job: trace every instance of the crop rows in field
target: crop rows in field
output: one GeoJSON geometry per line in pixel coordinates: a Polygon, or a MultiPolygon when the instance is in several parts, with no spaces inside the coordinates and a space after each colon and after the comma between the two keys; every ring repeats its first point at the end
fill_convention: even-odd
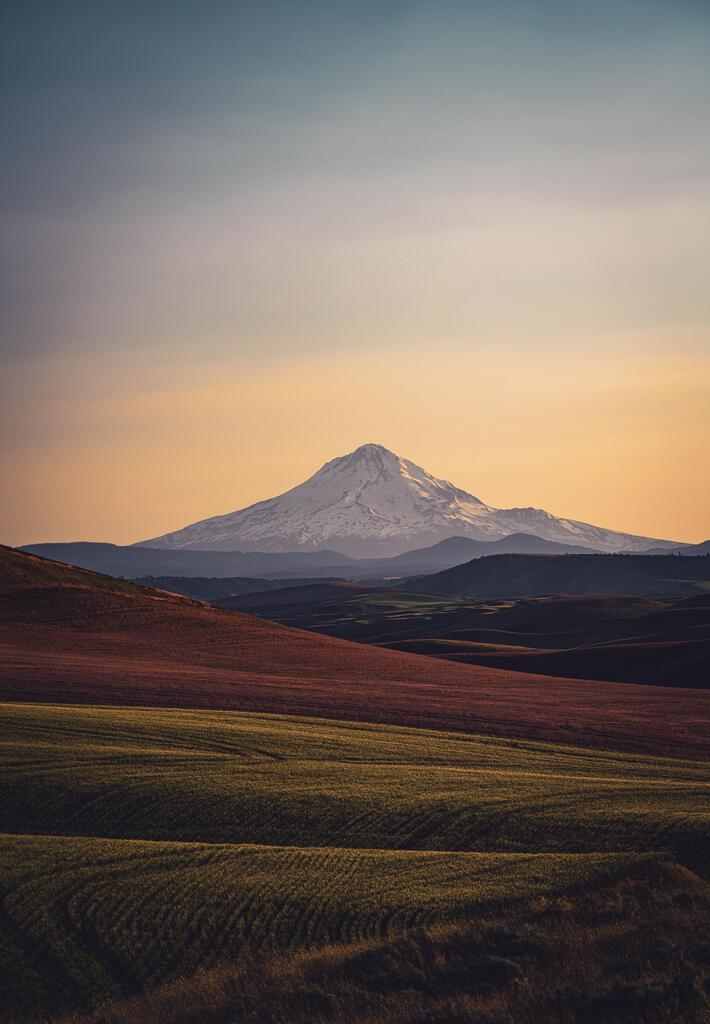
{"type": "Polygon", "coordinates": [[[550,897],[615,878],[658,859],[639,855],[517,855],[259,847],[7,835],[0,837],[0,862],[4,947],[0,947],[0,965],[7,999],[14,999],[16,1009],[32,1015],[130,992],[237,957],[247,951],[284,950],[389,936],[414,925],[464,918],[483,910],[537,897],[550,897]]]}
{"type": "Polygon", "coordinates": [[[225,712],[0,704],[0,829],[0,971],[6,1008],[29,1019],[140,991],[169,979],[248,955],[394,936],[416,925],[460,919],[581,890],[644,868],[664,851],[694,870],[707,870],[710,829],[710,764],[414,729],[225,712]]]}
{"type": "Polygon", "coordinates": [[[7,832],[142,839],[360,848],[517,852],[670,851],[680,863],[705,871],[710,847],[710,768],[708,764],[414,730],[228,713],[28,706],[4,706],[0,767],[5,783],[0,794],[1,825],[7,832]]]}

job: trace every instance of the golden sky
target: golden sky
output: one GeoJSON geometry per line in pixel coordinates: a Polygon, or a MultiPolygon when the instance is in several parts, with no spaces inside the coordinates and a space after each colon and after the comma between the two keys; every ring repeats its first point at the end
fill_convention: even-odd
{"type": "Polygon", "coordinates": [[[83,5],[70,1],[44,8],[40,18],[18,4],[4,26],[0,65],[8,75],[4,156],[0,169],[0,485],[0,541],[11,544],[78,539],[132,542],[264,499],[300,482],[331,458],[375,441],[496,506],[530,505],[609,528],[687,542],[710,537],[710,135],[710,7],[687,0],[602,0],[598,3],[504,0],[489,4],[394,2],[216,4],[210,18],[194,18],[194,3],[176,0],[167,12],[146,4],[83,5]]]}

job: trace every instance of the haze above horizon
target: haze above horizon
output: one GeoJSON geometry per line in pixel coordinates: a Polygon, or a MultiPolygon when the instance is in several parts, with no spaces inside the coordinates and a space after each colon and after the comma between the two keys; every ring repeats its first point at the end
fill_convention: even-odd
{"type": "Polygon", "coordinates": [[[710,229],[710,7],[689,1],[556,2],[342,4],[265,2],[152,5],[41,1],[7,11],[1,44],[5,147],[0,166],[3,334],[0,340],[1,475],[0,540],[10,544],[83,539],[128,543],[274,496],[303,481],[326,461],[371,439],[499,508],[526,505],[625,532],[695,542],[710,535],[710,299],[707,246],[710,229]]]}

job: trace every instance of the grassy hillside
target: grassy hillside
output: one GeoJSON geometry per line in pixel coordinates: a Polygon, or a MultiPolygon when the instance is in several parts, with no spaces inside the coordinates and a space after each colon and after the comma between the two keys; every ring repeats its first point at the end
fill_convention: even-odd
{"type": "Polygon", "coordinates": [[[19,599],[22,595],[33,594],[42,590],[65,590],[80,589],[134,597],[145,593],[141,587],[132,582],[90,571],[71,565],[65,565],[36,555],[21,553],[0,544],[0,596],[5,599],[5,615],[9,616],[14,610],[8,599],[19,599]]]}
{"type": "Polygon", "coordinates": [[[665,850],[694,870],[706,870],[705,856],[710,848],[710,763],[581,750],[550,745],[366,725],[211,712],[20,706],[3,706],[0,717],[2,724],[0,818],[7,832],[144,839],[364,848],[515,852],[603,852],[665,850]]]}
{"type": "Polygon", "coordinates": [[[528,737],[593,746],[612,747],[700,757],[710,753],[710,696],[682,689],[673,691],[592,683],[464,665],[365,646],[286,627],[259,618],[216,609],[188,598],[143,588],[5,549],[0,565],[0,589],[13,587],[0,602],[0,697],[7,700],[222,708],[299,714],[528,737]],[[17,573],[34,573],[25,584],[17,585],[17,573]],[[52,581],[46,587],[37,584],[37,573],[52,581]]]}

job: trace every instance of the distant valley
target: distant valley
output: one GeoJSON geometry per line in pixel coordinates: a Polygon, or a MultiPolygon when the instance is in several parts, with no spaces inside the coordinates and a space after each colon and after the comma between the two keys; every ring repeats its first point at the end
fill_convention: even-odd
{"type": "Polygon", "coordinates": [[[620,595],[550,596],[487,600],[372,588],[340,583],[315,583],[248,595],[215,599],[218,606],[249,612],[293,626],[382,647],[457,662],[559,676],[669,686],[710,687],[710,593],[683,599],[620,595]]]}

